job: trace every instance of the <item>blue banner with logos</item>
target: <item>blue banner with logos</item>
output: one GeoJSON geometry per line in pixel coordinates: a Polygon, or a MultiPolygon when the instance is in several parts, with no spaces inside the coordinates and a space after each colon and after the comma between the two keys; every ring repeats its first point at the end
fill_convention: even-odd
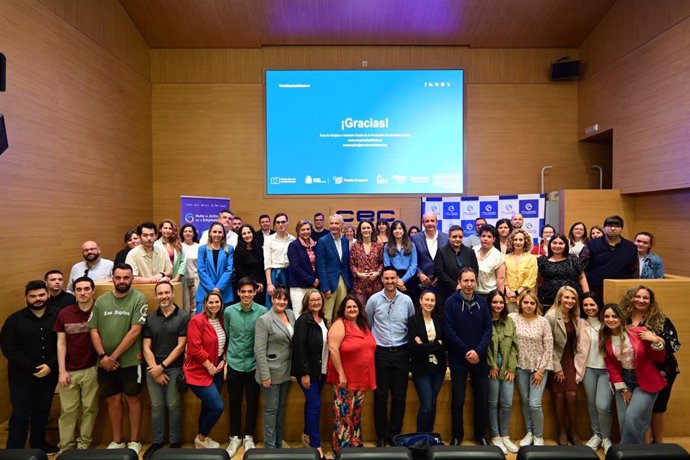
{"type": "Polygon", "coordinates": [[[180,196],[180,227],[185,224],[190,224],[194,225],[199,235],[209,228],[211,224],[218,221],[219,212],[225,209],[230,209],[230,198],[210,197],[180,196]]]}
{"type": "Polygon", "coordinates": [[[427,212],[432,212],[436,214],[439,222],[438,227],[446,233],[451,225],[459,225],[463,228],[465,235],[472,235],[475,231],[474,223],[476,218],[483,217],[490,225],[495,225],[498,220],[504,218],[510,219],[516,212],[522,214],[524,218],[523,229],[527,230],[534,240],[537,241],[541,228],[544,224],[545,212],[545,194],[524,194],[518,195],[483,196],[475,197],[422,197],[422,215],[427,212]]]}

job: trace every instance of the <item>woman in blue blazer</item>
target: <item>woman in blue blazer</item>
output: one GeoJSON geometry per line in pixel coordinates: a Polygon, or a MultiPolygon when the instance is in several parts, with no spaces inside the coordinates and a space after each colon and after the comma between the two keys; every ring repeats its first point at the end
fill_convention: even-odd
{"type": "Polygon", "coordinates": [[[311,238],[312,224],[307,220],[300,220],[296,226],[297,239],[289,244],[287,252],[289,263],[287,271],[288,280],[288,284],[293,311],[297,318],[301,313],[304,295],[309,291],[319,286],[319,281],[316,274],[316,259],[315,250],[316,242],[311,238]]]}
{"type": "Polygon", "coordinates": [[[195,298],[197,314],[203,310],[203,300],[207,293],[213,291],[220,293],[223,299],[224,306],[229,305],[234,299],[231,280],[233,268],[233,246],[227,246],[225,229],[221,223],[215,222],[209,229],[209,236],[207,244],[199,247],[198,260],[198,266],[199,286],[195,298]]]}

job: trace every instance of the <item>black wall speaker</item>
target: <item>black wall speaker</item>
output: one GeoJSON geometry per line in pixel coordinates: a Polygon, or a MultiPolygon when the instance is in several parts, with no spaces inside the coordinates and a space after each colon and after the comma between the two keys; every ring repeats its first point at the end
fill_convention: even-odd
{"type": "Polygon", "coordinates": [[[0,115],[0,156],[6,149],[7,151],[8,145],[9,146],[7,137],[5,121],[4,120],[4,116],[1,112],[0,115]]]}
{"type": "MultiPolygon", "coordinates": [[[[257,448],[248,450],[244,454],[243,460],[319,460],[320,456],[317,450],[313,448],[308,448],[303,448],[280,449],[262,448],[257,448]]],[[[188,457],[189,460],[193,460],[195,457],[188,457]]]]}
{"type": "Polygon", "coordinates": [[[126,448],[120,449],[70,449],[63,452],[60,456],[60,460],[138,460],[138,456],[134,450],[126,448]]]}
{"type": "Polygon", "coordinates": [[[551,64],[551,73],[550,77],[551,81],[575,80],[579,79],[581,68],[581,61],[576,59],[563,58],[556,61],[551,64]]]}
{"type": "Polygon", "coordinates": [[[6,89],[6,59],[4,54],[0,52],[0,91],[5,91],[6,89]]]}
{"type": "Polygon", "coordinates": [[[427,460],[454,460],[458,459],[471,460],[505,460],[506,456],[502,452],[500,448],[493,446],[432,446],[429,450],[427,460]]]}
{"type": "Polygon", "coordinates": [[[404,447],[368,448],[363,448],[347,447],[340,450],[335,457],[335,460],[413,460],[412,454],[410,450],[404,447]]]}

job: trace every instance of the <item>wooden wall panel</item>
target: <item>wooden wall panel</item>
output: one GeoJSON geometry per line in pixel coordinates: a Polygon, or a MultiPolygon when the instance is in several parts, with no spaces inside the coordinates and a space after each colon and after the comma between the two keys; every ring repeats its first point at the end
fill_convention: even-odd
{"type": "MultiPolygon", "coordinates": [[[[687,121],[690,116],[690,84],[686,77],[690,69],[690,16],[674,26],[616,59],[595,74],[586,76],[579,86],[578,107],[579,115],[578,132],[581,137],[585,127],[598,123],[600,131],[613,129],[613,186],[625,193],[641,193],[690,187],[690,165],[686,149],[690,141],[690,132],[687,128],[687,121]]],[[[619,30],[612,25],[610,30],[619,30]]],[[[604,23],[615,23],[608,19],[604,23]]],[[[651,17],[658,18],[655,12],[651,17]]],[[[663,17],[663,8],[659,14],[663,17]]],[[[622,18],[627,16],[619,12],[622,18]]]]}
{"type": "Polygon", "coordinates": [[[622,196],[619,190],[559,190],[559,227],[565,235],[573,223],[580,221],[585,223],[588,230],[594,225],[603,226],[604,219],[611,215],[619,215],[624,219],[625,225],[622,233],[624,237],[630,239],[634,237],[634,231],[632,223],[634,219],[634,200],[630,197],[622,196]]]}
{"type": "MultiPolygon", "coordinates": [[[[0,109],[5,115],[10,147],[0,158],[0,245],[3,249],[3,262],[0,277],[0,322],[24,304],[23,287],[28,280],[41,278],[48,269],[57,268],[68,272],[72,264],[81,258],[80,246],[85,239],[97,239],[104,255],[111,259],[122,244],[122,237],[127,225],[139,222],[152,215],[151,156],[151,86],[148,80],[56,14],[49,3],[36,1],[3,0],[0,10],[0,42],[7,57],[7,92],[0,94],[0,109]]],[[[0,421],[9,417],[8,394],[0,390],[0,421]]],[[[0,359],[0,381],[6,382],[6,359],[0,359]]],[[[93,17],[95,23],[106,17],[93,17]]]]}
{"type": "Polygon", "coordinates": [[[664,261],[666,272],[676,275],[690,276],[690,267],[683,241],[690,227],[690,189],[637,195],[632,196],[634,211],[634,232],[647,231],[653,234],[655,238],[653,250],[661,255],[664,261]]]}
{"type": "Polygon", "coordinates": [[[442,68],[466,68],[466,82],[470,84],[481,83],[503,83],[514,84],[549,83],[550,62],[565,56],[578,57],[577,49],[472,49],[464,47],[366,46],[317,47],[291,46],[287,47],[265,47],[258,49],[151,49],[151,79],[153,83],[262,83],[264,69],[362,69],[361,61],[368,60],[368,69],[442,68]]]}

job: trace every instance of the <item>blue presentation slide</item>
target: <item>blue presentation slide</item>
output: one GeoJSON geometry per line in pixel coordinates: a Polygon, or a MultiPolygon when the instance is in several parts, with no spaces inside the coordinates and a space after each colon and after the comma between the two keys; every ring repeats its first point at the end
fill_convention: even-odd
{"type": "Polygon", "coordinates": [[[317,194],[427,194],[463,192],[464,87],[462,70],[436,70],[270,71],[266,72],[266,180],[268,195],[317,194]]]}

